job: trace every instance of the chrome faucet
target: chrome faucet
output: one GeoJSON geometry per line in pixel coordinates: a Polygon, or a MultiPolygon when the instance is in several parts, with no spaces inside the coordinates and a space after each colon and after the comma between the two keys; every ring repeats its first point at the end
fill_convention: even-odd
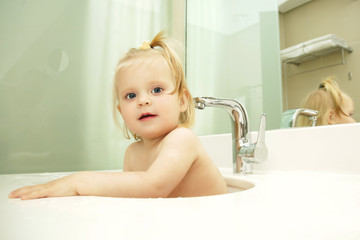
{"type": "Polygon", "coordinates": [[[261,116],[257,142],[251,143],[250,137],[248,136],[249,130],[249,124],[247,112],[241,103],[236,100],[223,98],[205,97],[196,97],[194,100],[195,108],[203,110],[206,107],[217,107],[224,108],[229,114],[231,119],[232,131],[233,160],[233,173],[252,173],[252,163],[263,163],[267,158],[267,148],[265,144],[266,116],[263,113],[261,116]]]}
{"type": "Polygon", "coordinates": [[[310,117],[310,122],[311,120],[312,124],[311,126],[315,126],[317,121],[317,119],[318,111],[309,109],[299,108],[301,109],[296,109],[291,120],[291,127],[296,127],[296,123],[298,119],[299,115],[305,115],[309,117],[310,117]]]}

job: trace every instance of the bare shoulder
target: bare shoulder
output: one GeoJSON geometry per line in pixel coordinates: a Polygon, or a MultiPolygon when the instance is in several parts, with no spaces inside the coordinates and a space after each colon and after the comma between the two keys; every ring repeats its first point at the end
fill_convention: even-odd
{"type": "Polygon", "coordinates": [[[141,151],[142,143],[143,142],[137,141],[139,142],[134,142],[130,144],[127,148],[125,152],[124,159],[124,163],[123,170],[125,171],[129,171],[133,168],[130,166],[132,166],[134,162],[138,157],[138,153],[143,152],[141,151]]]}
{"type": "Polygon", "coordinates": [[[129,154],[133,154],[131,153],[138,151],[142,146],[142,142],[140,141],[136,141],[138,142],[134,142],[129,145],[126,150],[125,155],[129,154]]]}
{"type": "Polygon", "coordinates": [[[166,139],[169,141],[176,141],[179,143],[195,144],[199,144],[200,142],[200,141],[197,135],[190,129],[184,127],[180,127],[175,129],[166,136],[166,139]]]}
{"type": "Polygon", "coordinates": [[[175,129],[168,134],[165,138],[163,142],[162,146],[167,149],[172,149],[175,153],[174,148],[177,152],[181,151],[192,152],[192,154],[198,154],[198,150],[202,149],[201,148],[201,144],[200,140],[196,134],[190,129],[184,127],[180,127],[175,129]]]}

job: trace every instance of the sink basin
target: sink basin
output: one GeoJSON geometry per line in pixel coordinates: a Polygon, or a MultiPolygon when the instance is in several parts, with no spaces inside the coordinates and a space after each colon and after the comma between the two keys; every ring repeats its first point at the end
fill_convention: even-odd
{"type": "Polygon", "coordinates": [[[234,176],[223,176],[227,185],[229,194],[230,193],[237,192],[247,190],[252,188],[256,185],[254,183],[244,180],[234,176]]]}

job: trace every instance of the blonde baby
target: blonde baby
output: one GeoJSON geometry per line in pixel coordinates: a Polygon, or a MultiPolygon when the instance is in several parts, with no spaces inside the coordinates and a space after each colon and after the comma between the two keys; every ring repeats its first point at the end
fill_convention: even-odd
{"type": "MultiPolygon", "coordinates": [[[[123,128],[126,138],[134,137],[135,141],[127,148],[124,158],[124,167],[123,172],[81,172],[43,184],[24,187],[9,193],[10,198],[32,199],[37,198],[82,195],[143,198],[190,197],[213,195],[227,193],[227,188],[223,178],[203,147],[198,137],[189,128],[194,122],[194,108],[192,98],[186,83],[180,59],[173,49],[170,39],[164,37],[163,33],[159,33],[150,43],[146,42],[139,49],[131,49],[118,63],[114,80],[114,109],[119,112],[124,122],[123,128]]],[[[115,115],[115,120],[119,120],[115,115]]]]}

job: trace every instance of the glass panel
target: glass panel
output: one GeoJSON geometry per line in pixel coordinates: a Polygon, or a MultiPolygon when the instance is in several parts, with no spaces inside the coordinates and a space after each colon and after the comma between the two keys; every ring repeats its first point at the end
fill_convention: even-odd
{"type": "Polygon", "coordinates": [[[93,0],[82,0],[72,1],[68,0],[56,1],[41,0],[35,1],[15,1],[0,1],[0,62],[0,173],[42,172],[111,169],[118,169],[122,167],[122,157],[126,147],[131,142],[124,139],[120,130],[116,128],[112,119],[111,88],[114,69],[118,60],[129,48],[141,45],[142,41],[151,39],[158,32],[163,29],[167,30],[170,36],[173,23],[172,19],[173,3],[169,0],[146,1],[140,0],[97,1],[93,0]]]}
{"type": "MultiPolygon", "coordinates": [[[[193,96],[208,96],[234,98],[244,104],[248,112],[251,130],[257,130],[261,113],[265,112],[268,117],[268,129],[279,128],[282,107],[281,90],[281,72],[279,54],[279,38],[277,1],[261,0],[229,0],[225,1],[219,0],[199,0],[197,1],[187,1],[187,55],[186,60],[187,76],[193,96]]],[[[196,132],[201,135],[231,132],[231,126],[228,114],[223,109],[209,108],[204,110],[197,110],[197,123],[195,127],[196,132]]]]}

